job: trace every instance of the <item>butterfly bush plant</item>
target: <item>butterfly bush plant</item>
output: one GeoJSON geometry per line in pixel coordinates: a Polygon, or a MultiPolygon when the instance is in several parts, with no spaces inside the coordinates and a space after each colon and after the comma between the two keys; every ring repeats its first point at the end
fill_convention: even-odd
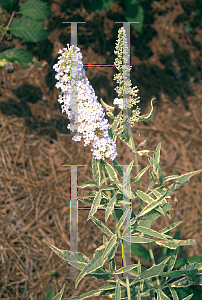
{"type": "MultiPolygon", "coordinates": [[[[54,246],[46,242],[49,247],[60,257],[81,271],[75,283],[75,289],[84,276],[88,275],[98,279],[106,280],[106,284],[102,287],[71,299],[85,299],[92,296],[102,296],[106,295],[112,299],[152,299],[171,299],[175,300],[179,299],[175,288],[184,287],[194,284],[202,284],[202,273],[198,272],[202,267],[202,263],[190,263],[177,270],[173,270],[177,258],[179,247],[196,244],[195,240],[178,240],[168,234],[172,229],[179,225],[181,221],[172,224],[158,232],[151,228],[152,222],[162,215],[171,218],[170,212],[172,207],[168,201],[170,194],[184,183],[188,182],[190,177],[202,171],[202,170],[187,173],[183,175],[173,175],[164,177],[159,164],[161,143],[159,143],[152,156],[150,150],[138,150],[141,146],[145,145],[146,141],[142,142],[136,149],[132,135],[123,135],[125,121],[131,127],[135,122],[149,120],[153,114],[153,106],[151,100],[151,111],[147,114],[140,117],[140,110],[137,106],[139,100],[137,87],[131,88],[130,80],[123,85],[124,71],[129,75],[130,69],[123,62],[123,55],[128,51],[125,30],[122,26],[119,30],[115,53],[116,54],[115,65],[119,73],[113,77],[119,85],[115,89],[118,95],[113,104],[121,109],[119,114],[115,117],[113,113],[114,107],[108,105],[101,99],[101,104],[97,101],[97,97],[85,74],[82,62],[82,55],[78,47],[68,45],[63,50],[59,50],[60,57],[58,63],[54,65],[57,82],[56,87],[62,89],[58,100],[62,105],[62,111],[70,117],[77,114],[77,122],[67,128],[73,131],[77,128],[77,132],[72,139],[79,142],[83,136],[85,145],[92,145],[92,169],[94,180],[85,182],[80,188],[91,187],[97,187],[97,191],[90,191],[87,197],[77,198],[82,202],[92,206],[88,216],[103,233],[103,244],[96,249],[91,259],[81,253],[58,249],[54,246]],[[125,249],[138,244],[147,244],[153,266],[147,269],[140,265],[140,260],[135,264],[126,264],[125,249]],[[134,155],[134,159],[125,172],[115,159],[117,155],[116,142],[118,137],[131,148],[134,155]],[[158,264],[156,264],[151,245],[152,243],[162,247],[172,249],[172,255],[168,256],[158,264]],[[105,209],[105,223],[111,214],[114,218],[116,232],[111,230],[93,215],[101,207],[105,209]],[[117,270],[115,256],[119,244],[121,248],[123,261],[123,267],[117,270]],[[141,178],[145,172],[150,172],[150,180],[146,191],[142,191],[141,178]],[[138,163],[138,156],[147,156],[149,165],[140,171],[138,163]],[[136,212],[131,209],[132,200],[140,201],[140,208],[136,212]],[[71,89],[71,81],[76,82],[77,92],[77,98],[71,89]],[[114,120],[111,126],[105,116],[102,106],[106,107],[106,114],[114,120]],[[131,173],[134,161],[138,175],[131,179],[131,173]],[[132,110],[132,117],[125,113],[125,108],[132,108],[135,104],[137,108],[132,110]],[[128,205],[124,211],[117,211],[114,206],[128,205]],[[133,182],[138,182],[138,189],[134,190],[130,187],[133,182]],[[77,72],[70,68],[73,62],[77,62],[77,72]],[[128,100],[124,98],[124,92],[129,95],[128,100]],[[106,158],[111,158],[111,163],[106,162],[106,158]],[[108,261],[109,268],[103,266],[108,261]],[[175,181],[167,186],[169,180],[175,181]],[[108,179],[110,184],[106,185],[108,179]],[[70,97],[72,102],[70,107],[70,97]],[[125,278],[121,277],[124,273],[125,278]]],[[[64,289],[64,285],[62,290],[54,299],[61,299],[64,289]]],[[[47,299],[52,299],[53,287],[52,288],[47,299]]],[[[192,299],[193,294],[183,299],[192,299]]]]}

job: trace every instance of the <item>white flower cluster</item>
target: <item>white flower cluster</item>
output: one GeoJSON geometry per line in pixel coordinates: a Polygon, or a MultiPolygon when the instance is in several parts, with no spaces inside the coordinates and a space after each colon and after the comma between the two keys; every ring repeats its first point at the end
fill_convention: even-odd
{"type": "Polygon", "coordinates": [[[117,155],[116,144],[107,133],[110,126],[107,119],[104,118],[105,115],[101,104],[97,101],[97,97],[85,74],[85,70],[83,68],[82,59],[82,55],[79,48],[72,45],[67,44],[68,48],[60,49],[58,53],[62,55],[58,59],[58,63],[53,66],[53,69],[58,73],[55,77],[58,81],[56,84],[56,88],[60,88],[61,90],[58,100],[59,104],[64,103],[62,106],[62,112],[66,112],[69,119],[73,115],[78,117],[78,123],[69,124],[67,128],[73,131],[76,129],[78,133],[71,139],[75,141],[81,141],[81,134],[84,139],[84,146],[85,146],[92,142],[93,148],[91,150],[96,159],[112,158],[113,161],[117,155]],[[76,103],[77,107],[78,111],[76,111],[76,103]],[[70,99],[71,101],[71,109],[70,106],[70,99]]]}
{"type": "MultiPolygon", "coordinates": [[[[114,63],[119,72],[119,74],[115,74],[114,76],[114,80],[120,85],[114,89],[117,91],[118,97],[119,98],[115,98],[113,104],[117,104],[120,109],[127,108],[129,108],[135,105],[139,102],[140,102],[140,97],[137,96],[138,91],[137,86],[131,88],[132,82],[131,84],[131,80],[124,81],[124,77],[127,78],[130,72],[131,68],[131,66],[127,67],[127,64],[129,64],[128,49],[126,35],[124,27],[121,27],[118,32],[118,37],[114,53],[117,54],[117,58],[116,58],[114,63]],[[129,99],[125,98],[123,102],[123,96],[124,92],[130,95],[129,99]],[[123,64],[124,61],[124,66],[123,64]]],[[[135,110],[132,110],[132,116],[129,120],[131,126],[134,126],[134,121],[138,122],[139,117],[140,113],[140,108],[137,107],[135,110]]],[[[124,117],[122,121],[125,119],[124,117]]]]}

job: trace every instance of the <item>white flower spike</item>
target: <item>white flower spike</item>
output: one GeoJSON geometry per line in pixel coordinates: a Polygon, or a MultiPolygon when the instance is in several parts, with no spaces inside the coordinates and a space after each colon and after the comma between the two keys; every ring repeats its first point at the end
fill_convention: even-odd
{"type": "Polygon", "coordinates": [[[80,141],[82,135],[84,139],[84,146],[85,146],[92,142],[93,148],[93,154],[97,160],[108,158],[114,160],[117,155],[116,144],[108,134],[108,130],[110,126],[107,119],[104,118],[105,114],[101,104],[97,101],[97,97],[85,74],[85,70],[83,68],[82,59],[82,55],[80,51],[80,48],[67,44],[68,48],[60,49],[58,53],[62,55],[58,59],[58,63],[53,66],[53,69],[58,73],[55,77],[58,81],[56,84],[56,88],[60,88],[61,90],[58,101],[62,106],[62,112],[66,112],[70,120],[71,114],[78,115],[78,122],[72,126],[68,125],[67,128],[72,130],[72,131],[78,128],[78,133],[71,140],[80,141]],[[71,87],[71,81],[75,79],[76,89],[77,96],[72,98],[71,87]],[[77,79],[71,68],[71,61],[77,61],[77,79]],[[76,111],[76,104],[78,104],[78,114],[76,111]],[[70,98],[71,100],[71,112],[70,109],[70,98]]]}

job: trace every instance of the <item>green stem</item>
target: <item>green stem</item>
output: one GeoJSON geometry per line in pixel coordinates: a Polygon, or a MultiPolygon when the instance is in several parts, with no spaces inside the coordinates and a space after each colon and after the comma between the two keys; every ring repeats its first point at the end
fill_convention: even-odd
{"type": "MultiPolygon", "coordinates": [[[[153,265],[156,265],[153,253],[151,246],[150,242],[149,244],[148,242],[149,251],[150,255],[153,265]]],[[[156,276],[157,284],[158,287],[160,287],[160,281],[158,276],[156,276]]]]}
{"type": "MultiPolygon", "coordinates": [[[[121,241],[121,233],[119,228],[118,231],[117,231],[120,244],[121,248],[122,254],[123,259],[124,267],[126,266],[126,260],[124,251],[123,246],[123,241],[121,241]]],[[[130,289],[128,274],[127,272],[126,274],[126,285],[128,297],[128,300],[131,300],[130,289]]],[[[113,216],[115,221],[116,229],[117,227],[117,222],[116,215],[114,209],[113,210],[113,216]]],[[[101,165],[102,170],[103,178],[106,179],[105,173],[101,165]]],[[[108,190],[107,192],[109,200],[111,199],[110,193],[108,190]]],[[[106,181],[105,180],[105,185],[107,185],[106,181]]]]}
{"type": "MultiPolygon", "coordinates": [[[[139,169],[139,165],[137,155],[135,146],[133,136],[132,138],[132,134],[130,138],[131,138],[132,145],[132,149],[134,154],[135,159],[135,163],[137,171],[137,173],[138,175],[140,171],[139,169]]],[[[141,183],[141,179],[138,180],[139,185],[139,189],[142,190],[141,183]]],[[[142,210],[144,208],[143,201],[141,198],[140,201],[142,210]]]]}
{"type": "MultiPolygon", "coordinates": [[[[135,157],[135,162],[137,170],[137,174],[139,174],[139,167],[137,155],[135,146],[133,137],[132,136],[131,134],[132,149],[135,157]]],[[[151,246],[150,242],[149,244],[148,242],[149,251],[152,263],[154,264],[152,265],[156,265],[153,253],[151,246]]],[[[160,287],[160,283],[159,278],[157,275],[156,278],[158,287],[160,287]]],[[[144,200],[140,199],[141,203],[141,207],[142,209],[144,208],[143,201],[144,200]]],[[[139,189],[142,190],[141,185],[141,179],[139,179],[139,189]]],[[[150,295],[151,297],[151,293],[150,291],[150,295]]]]}

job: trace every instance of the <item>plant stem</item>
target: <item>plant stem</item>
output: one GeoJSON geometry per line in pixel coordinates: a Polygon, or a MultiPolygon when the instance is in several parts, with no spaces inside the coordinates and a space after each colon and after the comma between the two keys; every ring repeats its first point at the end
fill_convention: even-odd
{"type": "MultiPolygon", "coordinates": [[[[121,233],[119,228],[118,231],[117,231],[121,248],[123,260],[124,268],[126,265],[126,260],[124,251],[123,246],[123,241],[121,241],[121,233]]],[[[128,274],[127,272],[126,274],[126,286],[128,298],[128,300],[131,300],[130,289],[128,274]]],[[[113,210],[113,216],[115,221],[115,225],[117,229],[117,222],[116,215],[114,209],[113,210]]],[[[102,167],[102,170],[103,178],[106,179],[105,173],[102,167]]],[[[110,193],[108,190],[107,192],[109,200],[111,199],[110,193]]],[[[107,185],[106,181],[105,180],[105,185],[107,185]]]]}
{"type": "MultiPolygon", "coordinates": [[[[137,174],[139,174],[139,167],[137,155],[135,146],[133,136],[132,138],[132,134],[130,138],[132,143],[132,148],[134,155],[135,159],[135,163],[137,171],[137,174]]],[[[139,185],[139,189],[142,190],[141,183],[141,179],[138,180],[139,185]]],[[[140,201],[142,210],[144,208],[143,201],[141,198],[140,201]]]]}
{"type": "MultiPolygon", "coordinates": [[[[137,170],[137,174],[139,174],[139,167],[137,155],[135,146],[133,137],[132,136],[131,134],[132,149],[135,157],[135,162],[137,170]]],[[[151,245],[152,244],[148,243],[149,251],[150,255],[153,265],[156,265],[153,253],[151,246],[151,245]]],[[[157,275],[156,278],[158,287],[160,287],[160,283],[159,278],[157,275]]],[[[140,190],[142,190],[141,185],[141,179],[139,179],[139,186],[140,190]]],[[[143,204],[143,200],[141,199],[140,198],[141,203],[141,207],[142,209],[144,208],[143,204]]],[[[150,295],[151,297],[151,292],[150,295]]]]}
{"type": "MultiPolygon", "coordinates": [[[[148,242],[149,251],[150,255],[153,265],[156,265],[153,253],[151,246],[150,242],[149,244],[148,242]]],[[[156,278],[158,287],[160,287],[160,283],[159,278],[157,275],[156,278]]]]}
{"type": "MultiPolygon", "coordinates": [[[[8,23],[6,27],[7,30],[9,30],[9,27],[13,18],[15,14],[15,11],[13,11],[8,23]]],[[[3,39],[5,34],[5,33],[1,36],[0,40],[0,44],[3,39]]]]}

